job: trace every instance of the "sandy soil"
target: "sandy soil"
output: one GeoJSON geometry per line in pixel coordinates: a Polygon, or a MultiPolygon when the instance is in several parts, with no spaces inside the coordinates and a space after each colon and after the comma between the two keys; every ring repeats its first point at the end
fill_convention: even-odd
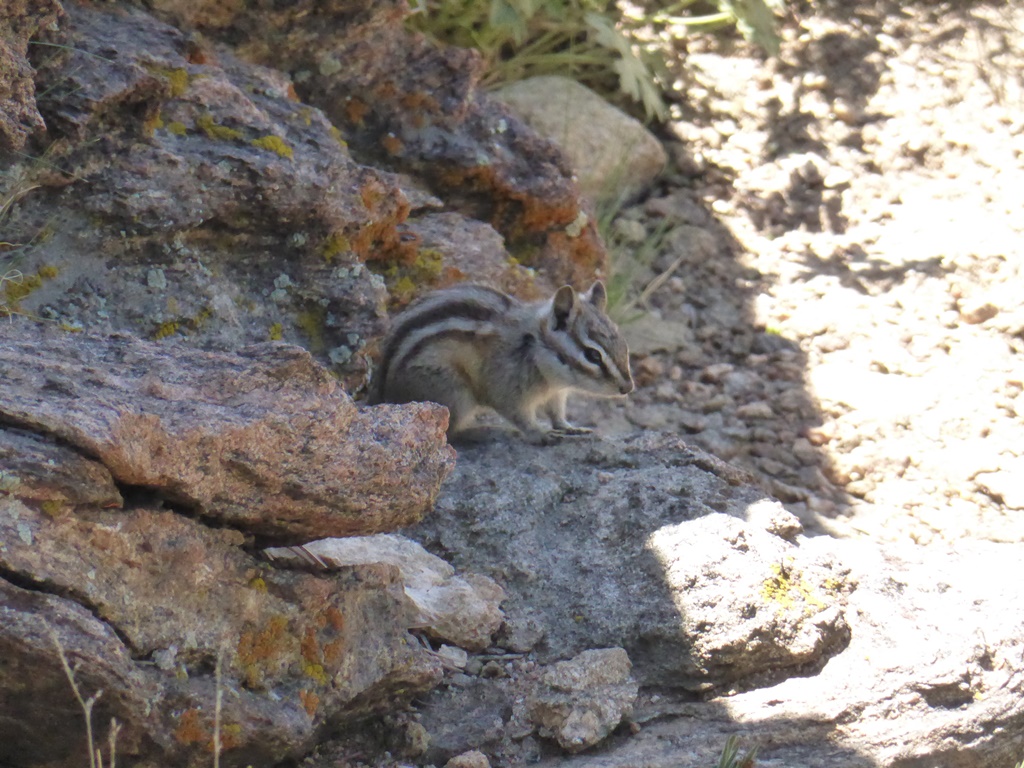
{"type": "Polygon", "coordinates": [[[629,331],[641,356],[636,373],[642,387],[627,404],[597,406],[611,428],[668,427],[686,433],[688,440],[753,471],[811,530],[928,542],[938,538],[1024,541],[1024,137],[1024,7],[994,2],[888,4],[876,2],[826,2],[785,22],[781,57],[767,63],[747,45],[704,36],[688,42],[678,118],[670,127],[674,167],[652,198],[623,212],[614,227],[627,250],[661,235],[659,254],[635,273],[640,286],[662,273],[664,281],[641,306],[648,310],[629,331]]]}

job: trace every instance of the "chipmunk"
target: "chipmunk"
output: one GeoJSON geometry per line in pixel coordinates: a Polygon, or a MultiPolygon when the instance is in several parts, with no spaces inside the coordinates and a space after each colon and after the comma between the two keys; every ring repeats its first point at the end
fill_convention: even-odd
{"type": "Polygon", "coordinates": [[[430,401],[444,405],[450,410],[449,437],[470,426],[478,412],[489,407],[516,426],[533,443],[551,443],[563,436],[589,434],[592,430],[573,426],[566,419],[567,394],[576,391],[602,396],[626,395],[634,390],[626,341],[606,313],[607,295],[603,282],[595,282],[587,292],[579,295],[571,286],[563,286],[548,300],[528,304],[492,288],[475,284],[463,284],[428,294],[399,315],[385,340],[383,356],[371,387],[370,403],[430,401]],[[545,430],[537,418],[538,409],[551,421],[552,431],[545,430]]]}

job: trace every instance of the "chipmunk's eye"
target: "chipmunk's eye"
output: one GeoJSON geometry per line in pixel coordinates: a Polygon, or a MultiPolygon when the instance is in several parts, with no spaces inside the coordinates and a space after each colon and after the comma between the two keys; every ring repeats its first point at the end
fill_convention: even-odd
{"type": "Polygon", "coordinates": [[[602,361],[601,353],[595,348],[590,347],[586,348],[584,353],[586,360],[595,365],[600,365],[602,361]]]}

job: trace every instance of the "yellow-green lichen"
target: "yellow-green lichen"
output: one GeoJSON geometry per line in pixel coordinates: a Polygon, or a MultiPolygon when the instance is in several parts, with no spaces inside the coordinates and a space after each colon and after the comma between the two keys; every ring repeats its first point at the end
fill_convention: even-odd
{"type": "Polygon", "coordinates": [[[248,582],[248,586],[253,589],[259,592],[267,592],[267,585],[265,581],[262,577],[258,576],[253,578],[248,582]]]}
{"type": "Polygon", "coordinates": [[[42,512],[50,517],[57,517],[64,508],[64,503],[58,500],[45,500],[40,506],[42,512]]]}
{"type": "Polygon", "coordinates": [[[243,138],[243,133],[238,130],[216,123],[211,114],[204,114],[196,119],[196,126],[205,133],[208,138],[216,140],[238,140],[243,138]]]}
{"type": "MultiPolygon", "coordinates": [[[[153,340],[161,340],[177,333],[182,333],[187,335],[187,331],[195,332],[201,330],[214,313],[210,307],[204,307],[193,316],[166,321],[159,323],[149,337],[153,340]]],[[[178,301],[171,297],[167,301],[168,311],[172,313],[177,311],[178,301]]]]}
{"type": "Polygon", "coordinates": [[[286,144],[280,137],[272,134],[251,140],[250,143],[254,146],[274,152],[280,156],[285,158],[292,159],[294,153],[291,147],[286,144]]]}
{"type": "Polygon", "coordinates": [[[773,575],[762,583],[761,594],[766,601],[776,604],[785,611],[796,609],[810,615],[818,612],[826,608],[826,603],[803,577],[799,571],[794,570],[790,564],[773,563],[771,567],[773,575]]]}
{"type": "Polygon", "coordinates": [[[329,128],[330,135],[338,142],[338,144],[347,149],[348,148],[348,144],[340,130],[333,125],[332,124],[329,128]]]}
{"type": "Polygon", "coordinates": [[[181,96],[188,90],[190,79],[187,70],[182,68],[178,68],[169,71],[166,76],[171,88],[171,96],[177,98],[181,96]]]}
{"type": "Polygon", "coordinates": [[[270,326],[268,337],[272,341],[280,341],[283,337],[283,326],[279,321],[270,326]]]}
{"type": "Polygon", "coordinates": [[[323,257],[327,262],[331,262],[334,258],[340,254],[351,250],[351,242],[343,233],[332,233],[325,240],[321,248],[321,253],[323,257]]]}
{"type": "Polygon", "coordinates": [[[304,663],[303,668],[303,672],[310,678],[320,685],[325,685],[329,682],[330,678],[321,664],[304,663]]]}
{"type": "Polygon", "coordinates": [[[8,274],[2,282],[4,295],[11,308],[15,308],[19,302],[40,288],[47,281],[57,276],[59,272],[58,267],[44,265],[34,274],[23,274],[18,272],[12,276],[8,274]]]}
{"type": "Polygon", "coordinates": [[[182,122],[176,121],[166,124],[166,130],[173,135],[182,136],[186,135],[187,131],[187,127],[182,122]]]}
{"type": "Polygon", "coordinates": [[[151,340],[161,340],[177,333],[180,327],[180,323],[177,321],[166,321],[159,324],[151,335],[151,340]]]}
{"type": "Polygon", "coordinates": [[[308,349],[315,354],[323,353],[326,347],[324,332],[326,317],[326,310],[322,307],[315,307],[299,313],[296,318],[296,323],[305,335],[307,339],[308,349]]]}
{"type": "Polygon", "coordinates": [[[165,79],[169,86],[170,96],[174,98],[180,98],[188,89],[191,79],[187,70],[183,68],[170,68],[151,63],[145,63],[144,66],[152,75],[165,79]]]}

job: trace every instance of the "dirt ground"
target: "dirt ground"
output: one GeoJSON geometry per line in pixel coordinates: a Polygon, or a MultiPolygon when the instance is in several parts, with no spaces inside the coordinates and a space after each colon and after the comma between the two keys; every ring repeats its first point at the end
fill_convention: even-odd
{"type": "Polygon", "coordinates": [[[813,531],[929,542],[974,537],[1003,541],[1024,541],[1024,125],[1024,6],[1015,3],[819,2],[785,20],[781,56],[769,62],[746,44],[701,35],[680,46],[686,62],[669,144],[675,165],[652,198],[622,212],[614,231],[627,248],[666,232],[659,255],[637,277],[641,287],[660,273],[664,282],[649,294],[642,324],[659,326],[679,343],[639,343],[638,392],[626,403],[596,405],[609,428],[666,427],[685,433],[688,440],[754,472],[813,531]]]}

